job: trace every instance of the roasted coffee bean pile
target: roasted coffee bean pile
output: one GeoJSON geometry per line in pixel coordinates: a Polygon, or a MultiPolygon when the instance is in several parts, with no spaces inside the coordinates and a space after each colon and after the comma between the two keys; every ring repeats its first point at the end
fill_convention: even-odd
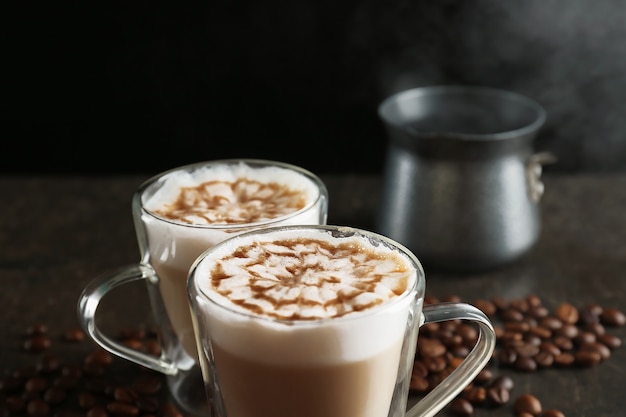
{"type": "MultiPolygon", "coordinates": [[[[182,413],[168,397],[163,376],[119,358],[96,346],[79,327],[68,329],[59,336],[51,335],[47,325],[39,323],[26,329],[19,348],[33,362],[29,365],[14,369],[4,369],[0,381],[0,417],[183,417],[182,413]],[[66,353],[72,344],[83,344],[81,352],[88,352],[75,361],[68,361],[66,353]]],[[[141,329],[140,330],[119,330],[119,340],[130,347],[155,355],[161,353],[156,333],[141,329]]]]}
{"type": "MultiPolygon", "coordinates": [[[[543,368],[555,367],[584,368],[598,365],[609,359],[613,350],[621,347],[622,340],[609,332],[609,329],[626,325],[626,317],[623,312],[613,307],[605,307],[595,304],[577,307],[565,301],[551,310],[534,294],[521,299],[506,300],[501,298],[481,299],[470,303],[485,313],[493,323],[496,331],[497,345],[491,361],[474,380],[449,406],[449,412],[459,416],[473,416],[476,407],[489,408],[501,407],[513,401],[512,395],[514,386],[513,378],[500,372],[506,370],[517,372],[540,372],[543,368]]],[[[420,395],[428,393],[458,366],[476,343],[478,332],[474,325],[459,321],[426,324],[421,328],[411,382],[411,392],[420,395]]],[[[543,410],[540,400],[526,392],[514,399],[513,414],[519,417],[564,417],[563,413],[556,409],[543,410]]],[[[463,301],[455,295],[443,298],[427,297],[425,304],[449,301],[463,301]]]]}

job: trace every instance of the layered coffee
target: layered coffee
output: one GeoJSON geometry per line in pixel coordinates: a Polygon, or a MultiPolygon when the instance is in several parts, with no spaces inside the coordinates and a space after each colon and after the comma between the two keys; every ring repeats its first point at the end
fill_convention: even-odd
{"type": "Polygon", "coordinates": [[[189,357],[189,366],[193,366],[197,356],[186,290],[186,283],[190,265],[202,252],[228,237],[253,229],[279,224],[318,224],[326,221],[325,195],[321,185],[301,171],[278,164],[260,164],[234,161],[201,165],[188,169],[172,171],[161,178],[144,191],[142,198],[142,209],[141,221],[145,226],[150,262],[158,277],[160,290],[166,311],[175,333],[184,350],[189,357]]]}
{"type": "Polygon", "coordinates": [[[406,378],[401,358],[405,334],[415,306],[417,274],[414,263],[404,254],[385,244],[383,240],[376,241],[349,228],[329,229],[321,227],[286,227],[241,235],[220,244],[200,258],[192,268],[191,289],[199,340],[209,396],[218,409],[222,403],[226,417],[387,417],[393,393],[399,379],[406,378]],[[217,381],[220,390],[213,389],[217,381]]]}

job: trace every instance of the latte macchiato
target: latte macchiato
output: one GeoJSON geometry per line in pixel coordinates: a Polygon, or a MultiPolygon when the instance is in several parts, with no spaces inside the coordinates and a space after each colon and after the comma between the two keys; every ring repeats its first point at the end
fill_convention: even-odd
{"type": "Polygon", "coordinates": [[[319,186],[299,172],[276,166],[254,166],[242,162],[230,164],[218,164],[200,167],[192,171],[175,171],[161,179],[155,192],[145,194],[143,203],[144,211],[142,218],[146,228],[151,263],[159,279],[159,285],[167,313],[180,342],[188,354],[195,360],[197,356],[187,297],[186,282],[190,265],[203,251],[230,236],[251,229],[263,227],[268,224],[319,224],[322,206],[318,204],[321,197],[319,186]]]}
{"type": "Polygon", "coordinates": [[[409,258],[381,241],[375,242],[347,227],[331,231],[324,228],[284,228],[280,227],[238,236],[220,244],[204,254],[192,268],[190,288],[203,364],[209,397],[214,404],[223,404],[227,417],[387,417],[398,378],[403,379],[407,376],[401,353],[406,339],[407,323],[411,323],[416,303],[417,270],[409,258]],[[213,390],[214,381],[219,381],[219,390],[213,390]]]}

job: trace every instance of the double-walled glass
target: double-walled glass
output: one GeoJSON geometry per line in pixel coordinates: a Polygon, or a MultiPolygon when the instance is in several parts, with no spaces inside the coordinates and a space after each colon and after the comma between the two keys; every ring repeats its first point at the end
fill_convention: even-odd
{"type": "MultiPolygon", "coordinates": [[[[132,212],[141,258],[138,264],[128,266],[94,279],[84,290],[79,299],[79,319],[90,336],[103,348],[119,356],[167,375],[168,386],[174,398],[186,411],[196,415],[208,415],[188,301],[186,283],[189,269],[194,260],[204,251],[225,239],[244,232],[273,226],[295,224],[325,224],[327,218],[328,196],[326,187],[316,175],[299,167],[276,161],[234,159],[204,162],[181,167],[165,172],[150,179],[141,185],[132,198],[132,212]],[[214,171],[225,172],[236,180],[237,174],[245,175],[248,180],[272,185],[276,182],[296,190],[301,190],[305,199],[304,206],[293,213],[257,222],[197,224],[174,220],[159,215],[150,207],[152,198],[167,187],[176,192],[181,187],[197,186],[196,177],[209,182],[214,171]],[[96,311],[101,299],[113,288],[136,280],[145,280],[162,346],[162,355],[158,357],[127,347],[102,332],[96,324],[96,311]]],[[[265,210],[275,202],[271,200],[259,205],[258,210],[265,210]]]]}
{"type": "Polygon", "coordinates": [[[385,237],[368,231],[336,226],[284,226],[249,232],[220,243],[200,256],[191,268],[188,289],[207,394],[213,417],[426,417],[435,415],[470,383],[491,358],[496,340],[493,328],[487,317],[475,307],[462,303],[444,303],[424,306],[425,276],[419,261],[407,248],[385,237]],[[451,374],[407,412],[407,400],[419,329],[422,325],[445,320],[469,320],[478,326],[480,335],[473,350],[451,374]],[[376,290],[360,291],[372,283],[389,280],[395,280],[391,285],[398,294],[370,309],[366,300],[386,291],[375,285],[376,290]],[[338,315],[311,319],[310,310],[319,310],[343,300],[352,305],[359,296],[363,302],[344,315],[341,304],[338,315]],[[351,262],[360,278],[356,280],[341,266],[351,262]],[[337,250],[345,251],[333,259],[317,260],[337,250]],[[276,312],[283,308],[292,314],[290,320],[276,312]]]}

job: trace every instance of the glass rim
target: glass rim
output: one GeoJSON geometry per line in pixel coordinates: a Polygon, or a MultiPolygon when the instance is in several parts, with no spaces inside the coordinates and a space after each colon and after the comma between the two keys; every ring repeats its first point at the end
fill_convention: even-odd
{"type": "Polygon", "coordinates": [[[328,199],[328,192],[324,183],[316,174],[302,167],[288,163],[274,160],[247,158],[229,158],[203,161],[175,167],[155,175],[144,181],[138,188],[134,195],[133,200],[143,213],[152,218],[175,226],[193,229],[204,229],[228,231],[239,231],[263,227],[284,221],[288,219],[299,215],[317,206],[321,199],[328,199]],[[233,165],[243,163],[253,168],[275,167],[295,172],[301,175],[313,183],[317,191],[317,197],[300,209],[291,213],[267,220],[245,223],[236,223],[192,224],[166,218],[155,213],[145,207],[144,202],[144,196],[151,186],[177,172],[186,171],[217,165],[233,165]]]}
{"type": "Polygon", "coordinates": [[[296,328],[304,328],[315,327],[325,323],[340,323],[359,320],[382,313],[387,310],[380,307],[390,307],[401,303],[414,294],[423,298],[425,294],[425,276],[423,267],[416,255],[403,245],[385,236],[372,231],[348,226],[334,225],[284,225],[261,229],[257,229],[230,237],[209,248],[200,254],[193,263],[190,268],[187,280],[187,291],[190,298],[192,293],[197,295],[218,308],[236,316],[245,318],[249,320],[285,325],[296,328]],[[372,239],[401,254],[413,267],[415,278],[414,283],[399,296],[367,311],[352,312],[340,317],[330,317],[306,320],[288,319],[280,319],[242,311],[219,302],[201,289],[197,283],[196,274],[200,265],[214,252],[236,240],[241,240],[253,235],[288,232],[299,230],[314,231],[332,233],[340,233],[342,237],[361,236],[372,243],[372,239]]]}

